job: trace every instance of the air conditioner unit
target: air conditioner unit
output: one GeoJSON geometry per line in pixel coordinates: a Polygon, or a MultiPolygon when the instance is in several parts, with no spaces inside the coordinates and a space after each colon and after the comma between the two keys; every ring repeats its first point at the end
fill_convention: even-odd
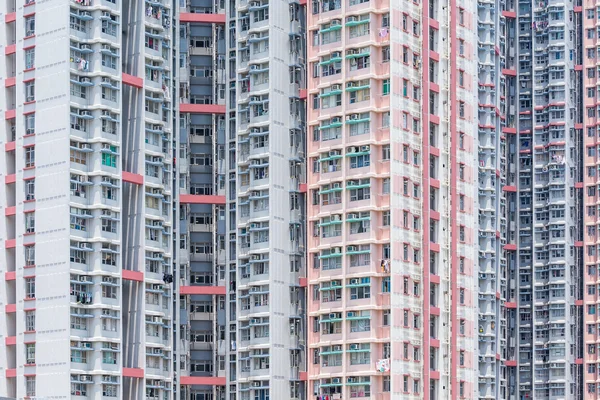
{"type": "Polygon", "coordinates": [[[250,288],[250,292],[258,292],[260,291],[260,287],[256,286],[250,288]]]}
{"type": "Polygon", "coordinates": [[[79,281],[84,282],[91,282],[92,280],[90,276],[80,276],[79,281]]]}
{"type": "Polygon", "coordinates": [[[105,150],[111,150],[111,148],[110,144],[106,143],[103,143],[102,145],[102,149],[105,150]]]}
{"type": "Polygon", "coordinates": [[[347,151],[349,153],[356,153],[358,148],[353,146],[354,147],[349,147],[347,151]]]}
{"type": "Polygon", "coordinates": [[[370,146],[368,145],[363,145],[365,146],[361,146],[361,152],[369,152],[370,150],[370,146]]]}
{"type": "Polygon", "coordinates": [[[341,216],[339,214],[335,214],[331,216],[331,220],[334,221],[339,221],[341,220],[341,216]]]}
{"type": "Polygon", "coordinates": [[[80,113],[81,116],[91,116],[91,112],[87,110],[81,110],[80,113]]]}
{"type": "Polygon", "coordinates": [[[329,151],[328,154],[329,157],[335,156],[339,155],[339,152],[336,150],[332,150],[334,151],[329,151]]]}
{"type": "Polygon", "coordinates": [[[80,244],[79,242],[79,248],[86,249],[92,249],[92,245],[89,243],[85,242],[81,242],[80,244]]]}
{"type": "Polygon", "coordinates": [[[353,120],[357,120],[359,119],[359,115],[357,114],[352,114],[348,117],[351,117],[348,119],[353,120]]]}
{"type": "Polygon", "coordinates": [[[350,318],[355,317],[355,312],[347,312],[347,317],[350,318]]]}
{"type": "Polygon", "coordinates": [[[340,182],[336,182],[332,184],[332,187],[335,188],[339,188],[341,187],[341,183],[340,182]]]}
{"type": "Polygon", "coordinates": [[[111,79],[108,77],[102,77],[102,83],[111,83],[111,79]]]}
{"type": "Polygon", "coordinates": [[[358,247],[356,246],[347,246],[347,251],[349,252],[353,252],[358,250],[358,247]]]}
{"type": "Polygon", "coordinates": [[[350,88],[351,87],[355,87],[357,85],[356,82],[347,82],[346,87],[350,88]]]}
{"type": "Polygon", "coordinates": [[[80,381],[88,382],[92,381],[92,377],[89,375],[81,375],[80,377],[80,381]]]}
{"type": "Polygon", "coordinates": [[[332,378],[332,382],[333,384],[337,384],[341,383],[341,378],[337,377],[339,378],[332,378]]]}
{"type": "Polygon", "coordinates": [[[329,315],[329,319],[335,319],[337,317],[336,313],[330,313],[329,315]]]}
{"type": "Polygon", "coordinates": [[[80,16],[85,17],[91,17],[91,13],[88,11],[81,11],[80,14],[80,16]]]}
{"type": "Polygon", "coordinates": [[[253,35],[252,33],[249,37],[250,40],[257,39],[259,38],[259,35],[255,33],[253,35]]]}
{"type": "Polygon", "coordinates": [[[331,54],[331,58],[340,58],[341,56],[341,52],[337,51],[332,53],[331,54]]]}
{"type": "Polygon", "coordinates": [[[256,197],[260,196],[260,192],[258,191],[253,191],[251,194],[251,196],[256,197]]]}
{"type": "Polygon", "coordinates": [[[256,223],[252,223],[250,226],[251,229],[254,229],[259,228],[259,224],[256,223]]]}
{"type": "Polygon", "coordinates": [[[341,90],[341,85],[337,84],[336,85],[332,85],[331,88],[332,91],[336,91],[341,90]]]}
{"type": "Polygon", "coordinates": [[[88,44],[81,44],[80,47],[81,50],[91,50],[91,46],[88,44]]]}
{"type": "Polygon", "coordinates": [[[157,156],[153,157],[152,156],[152,161],[155,162],[162,162],[162,158],[157,156]]]}
{"type": "Polygon", "coordinates": [[[340,123],[341,121],[341,117],[334,117],[331,119],[331,123],[340,123]]]}
{"type": "Polygon", "coordinates": [[[358,345],[360,344],[351,344],[350,346],[350,350],[358,350],[360,346],[358,345]]]}
{"type": "Polygon", "coordinates": [[[347,51],[348,56],[349,55],[358,54],[358,50],[356,49],[351,49],[347,51]]]}
{"type": "Polygon", "coordinates": [[[347,217],[349,219],[356,219],[358,218],[358,214],[354,213],[349,213],[347,217]]]}
{"type": "Polygon", "coordinates": [[[342,351],[342,346],[340,345],[336,345],[332,347],[333,351],[342,351]]]}
{"type": "Polygon", "coordinates": [[[357,379],[354,377],[348,377],[347,380],[348,383],[353,383],[357,382],[357,379]]]}
{"type": "Polygon", "coordinates": [[[253,387],[259,387],[261,386],[261,382],[259,381],[253,381],[252,384],[253,387]]]}
{"type": "Polygon", "coordinates": [[[105,183],[112,183],[111,180],[111,178],[107,176],[103,176],[102,178],[102,182],[105,183]]]}
{"type": "Polygon", "coordinates": [[[359,279],[355,278],[354,279],[350,279],[349,283],[352,285],[356,285],[359,284],[359,279]]]}
{"type": "Polygon", "coordinates": [[[252,260],[259,260],[261,259],[260,255],[252,255],[252,260]]]}
{"type": "Polygon", "coordinates": [[[333,26],[337,26],[341,25],[341,20],[337,19],[333,19],[335,20],[331,20],[330,25],[333,26]]]}
{"type": "Polygon", "coordinates": [[[91,83],[91,79],[88,77],[81,77],[80,80],[81,83],[91,83]]]}
{"type": "Polygon", "coordinates": [[[104,209],[102,211],[102,215],[105,216],[111,216],[112,218],[112,211],[104,209]]]}
{"type": "Polygon", "coordinates": [[[106,110],[103,110],[102,112],[102,116],[110,117],[110,111],[106,110]]]}
{"type": "Polygon", "coordinates": [[[260,323],[260,320],[255,318],[256,319],[251,319],[250,322],[250,324],[256,324],[260,323]]]}
{"type": "Polygon", "coordinates": [[[106,11],[102,13],[103,18],[104,17],[109,17],[110,19],[111,15],[110,12],[106,12],[106,11]]]}
{"type": "Polygon", "coordinates": [[[250,3],[250,7],[259,7],[261,6],[260,2],[256,1],[250,3]]]}
{"type": "Polygon", "coordinates": [[[332,250],[332,254],[340,254],[342,253],[341,248],[342,247],[334,247],[332,250]]]}
{"type": "Polygon", "coordinates": [[[154,290],[162,290],[162,285],[160,284],[152,284],[152,287],[150,287],[154,290]]]}
{"type": "Polygon", "coordinates": [[[110,45],[106,44],[103,44],[101,48],[103,49],[101,50],[107,50],[111,51],[112,50],[110,45]]]}
{"type": "MultiPolygon", "coordinates": [[[[257,70],[259,69],[259,65],[254,64],[250,66],[250,69],[253,70],[257,70]]],[[[257,35],[252,35],[255,36],[257,35]]]]}
{"type": "Polygon", "coordinates": [[[91,149],[91,144],[87,143],[81,143],[79,147],[82,149],[91,149]]]}
{"type": "Polygon", "coordinates": [[[357,186],[358,184],[358,182],[354,180],[350,180],[347,182],[347,186],[357,186]]]}
{"type": "Polygon", "coordinates": [[[90,342],[83,342],[82,344],[81,342],[81,347],[86,348],[87,348],[91,349],[92,347],[92,343],[90,342]]]}
{"type": "Polygon", "coordinates": [[[252,96],[250,99],[250,101],[259,101],[261,100],[259,96],[252,96]]]}

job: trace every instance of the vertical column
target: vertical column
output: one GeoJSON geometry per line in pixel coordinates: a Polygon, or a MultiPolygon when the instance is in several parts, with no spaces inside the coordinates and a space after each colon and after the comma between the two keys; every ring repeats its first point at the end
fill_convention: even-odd
{"type": "Polygon", "coordinates": [[[0,193],[0,233],[0,282],[0,336],[4,341],[0,347],[0,365],[4,366],[0,372],[0,392],[13,397],[17,395],[16,368],[16,336],[17,332],[16,315],[16,250],[11,244],[11,240],[15,238],[16,203],[15,193],[16,147],[16,121],[15,117],[16,99],[15,91],[16,81],[16,57],[17,17],[15,1],[8,1],[0,7],[0,30],[6,33],[0,41],[0,76],[4,77],[0,82],[0,89],[3,93],[0,97],[0,106],[3,128],[3,135],[0,139],[0,193]]]}
{"type": "Polygon", "coordinates": [[[225,93],[225,56],[224,3],[218,1],[196,0],[188,3],[180,9],[180,30],[182,41],[180,48],[180,62],[179,107],[181,124],[179,132],[180,216],[180,271],[179,290],[180,300],[185,306],[180,314],[179,385],[180,399],[205,396],[217,399],[225,399],[226,368],[229,343],[226,339],[225,265],[226,261],[225,218],[225,93]]]}

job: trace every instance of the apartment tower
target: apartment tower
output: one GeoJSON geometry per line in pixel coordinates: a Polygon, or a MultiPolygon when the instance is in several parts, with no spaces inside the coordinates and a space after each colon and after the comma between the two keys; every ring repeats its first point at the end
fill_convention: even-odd
{"type": "Polygon", "coordinates": [[[225,242],[225,178],[225,24],[224,3],[205,0],[193,0],[178,3],[179,39],[178,47],[179,113],[177,169],[179,178],[178,237],[178,302],[175,328],[176,378],[178,384],[174,396],[176,400],[225,400],[227,345],[225,338],[227,289],[225,282],[226,249],[225,242]]]}
{"type": "MultiPolygon", "coordinates": [[[[505,298],[507,330],[506,376],[510,398],[528,398],[571,399],[583,397],[582,356],[584,332],[588,341],[594,331],[584,330],[582,318],[583,283],[581,190],[582,184],[582,57],[581,6],[571,2],[538,1],[534,2],[506,2],[502,15],[504,35],[500,94],[505,105],[501,137],[501,176],[506,220],[503,236],[506,288],[505,298]]],[[[596,49],[592,49],[585,61],[591,63],[596,49]]],[[[585,261],[593,261],[594,252],[588,247],[590,257],[585,261]]],[[[588,106],[592,97],[588,93],[584,100],[588,106]]],[[[588,357],[595,357],[593,348],[587,351],[588,357]]],[[[596,110],[591,106],[588,116],[593,117],[596,110]]],[[[590,311],[590,319],[594,313],[593,305],[590,311]]]]}
{"type": "Polygon", "coordinates": [[[0,4],[2,61],[0,67],[3,94],[0,99],[3,118],[1,164],[0,271],[3,277],[0,292],[0,335],[3,341],[0,351],[0,394],[19,398],[75,398],[170,399],[172,391],[172,205],[173,199],[172,104],[172,6],[169,1],[133,2],[114,0],[56,0],[52,1],[8,0],[0,4]]]}
{"type": "Polygon", "coordinates": [[[346,0],[312,2],[308,18],[309,43],[308,116],[308,195],[309,385],[312,395],[333,398],[500,398],[502,350],[502,300],[500,246],[499,189],[497,152],[499,123],[498,99],[494,91],[500,62],[494,3],[463,3],[432,1],[426,3],[346,0]]]}

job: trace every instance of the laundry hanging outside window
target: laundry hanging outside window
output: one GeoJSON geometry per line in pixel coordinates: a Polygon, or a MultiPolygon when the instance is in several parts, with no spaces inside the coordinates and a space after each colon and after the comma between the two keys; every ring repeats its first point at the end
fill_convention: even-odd
{"type": "Polygon", "coordinates": [[[73,0],[75,3],[84,6],[91,6],[92,0],[73,0]]]}
{"type": "Polygon", "coordinates": [[[72,57],[71,56],[70,61],[75,63],[77,65],[77,69],[80,71],[88,71],[89,69],[89,62],[81,58],[76,57],[72,57]]]}

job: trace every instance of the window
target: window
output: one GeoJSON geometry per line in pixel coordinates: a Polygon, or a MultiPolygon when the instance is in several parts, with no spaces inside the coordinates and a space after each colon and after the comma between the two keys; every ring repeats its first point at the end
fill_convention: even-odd
{"type": "Polygon", "coordinates": [[[113,299],[117,299],[118,288],[114,286],[104,285],[102,285],[102,297],[105,298],[113,299]]]}
{"type": "Polygon", "coordinates": [[[31,332],[35,331],[35,310],[31,310],[29,311],[25,311],[25,331],[27,332],[31,332]]]}
{"type": "Polygon", "coordinates": [[[117,69],[117,58],[109,54],[102,54],[102,66],[112,69],[117,69]]]}
{"type": "Polygon", "coordinates": [[[389,161],[390,159],[390,145],[388,144],[389,145],[384,145],[382,148],[382,161],[389,161]]]}
{"type": "MultiPolygon", "coordinates": [[[[112,332],[117,332],[118,330],[118,326],[119,320],[117,319],[118,315],[117,315],[116,311],[112,311],[116,314],[112,315],[103,315],[102,322],[102,329],[103,331],[112,332]]],[[[107,311],[109,310],[105,310],[103,311],[107,311]]]]}
{"type": "Polygon", "coordinates": [[[32,113],[25,115],[25,121],[26,135],[31,135],[35,134],[35,113],[32,113]]]}
{"type": "MultiPolygon", "coordinates": [[[[102,153],[102,165],[103,165],[111,167],[116,168],[116,162],[117,156],[114,154],[106,153],[102,153]]],[[[112,146],[111,147],[111,151],[116,151],[116,147],[112,146]]]]}
{"type": "Polygon", "coordinates": [[[71,95],[79,98],[86,99],[87,95],[87,88],[84,86],[78,84],[72,83],[70,85],[70,93],[71,95]]]}
{"type": "Polygon", "coordinates": [[[389,95],[390,91],[390,78],[383,80],[382,85],[382,93],[385,97],[385,95],[389,95]]]}
{"type": "Polygon", "coordinates": [[[116,221],[112,219],[103,218],[102,221],[102,228],[101,228],[103,232],[116,233],[117,231],[117,221],[116,221]]]}
{"type": "Polygon", "coordinates": [[[25,292],[26,298],[32,299],[35,298],[35,277],[31,277],[33,278],[25,278],[25,292]]]}
{"type": "Polygon", "coordinates": [[[25,377],[26,385],[26,396],[31,397],[37,396],[36,395],[36,377],[34,376],[27,376],[25,377]]]}
{"type": "Polygon", "coordinates": [[[157,102],[146,99],[145,102],[145,109],[146,111],[151,113],[158,114],[159,112],[159,103],[157,102]]]}
{"type": "Polygon", "coordinates": [[[76,163],[84,165],[88,164],[87,163],[87,157],[86,153],[72,148],[70,150],[70,161],[76,163]]]}
{"type": "Polygon", "coordinates": [[[75,316],[70,316],[70,321],[71,329],[83,330],[87,330],[87,322],[86,318],[83,318],[75,316]]]}
{"type": "Polygon", "coordinates": [[[25,102],[33,102],[35,99],[35,81],[27,81],[29,82],[25,82],[25,102]]]}
{"type": "Polygon", "coordinates": [[[26,168],[30,168],[35,166],[35,147],[33,146],[29,146],[24,149],[25,153],[25,166],[26,168]]]}
{"type": "Polygon", "coordinates": [[[27,213],[24,215],[25,223],[25,233],[34,233],[35,231],[35,213],[33,212],[29,212],[31,213],[27,213]]]}
{"type": "Polygon", "coordinates": [[[35,35],[35,16],[25,17],[25,37],[29,37],[35,35]]]}
{"type": "Polygon", "coordinates": [[[116,187],[106,186],[102,186],[102,197],[107,200],[111,200],[116,201],[117,199],[117,189],[116,187]]]}
{"type": "Polygon", "coordinates": [[[115,36],[117,35],[117,17],[111,14],[110,17],[101,17],[103,18],[102,23],[102,33],[104,33],[108,35],[115,36]]]}
{"type": "Polygon", "coordinates": [[[70,359],[71,357],[71,362],[78,363],[87,363],[87,352],[79,350],[71,350],[71,354],[70,359]]]}
{"type": "Polygon", "coordinates": [[[117,354],[116,352],[108,351],[103,351],[102,354],[102,363],[105,364],[111,364],[113,365],[117,363],[117,354]]]}
{"type": "Polygon", "coordinates": [[[26,364],[35,364],[35,343],[28,343],[26,344],[25,344],[26,364]]]}
{"type": "Polygon", "coordinates": [[[35,66],[35,48],[25,49],[25,69],[33,69],[35,66]]]}
{"type": "Polygon", "coordinates": [[[108,87],[103,86],[102,89],[102,99],[107,100],[113,102],[117,102],[117,91],[108,87]]]}

